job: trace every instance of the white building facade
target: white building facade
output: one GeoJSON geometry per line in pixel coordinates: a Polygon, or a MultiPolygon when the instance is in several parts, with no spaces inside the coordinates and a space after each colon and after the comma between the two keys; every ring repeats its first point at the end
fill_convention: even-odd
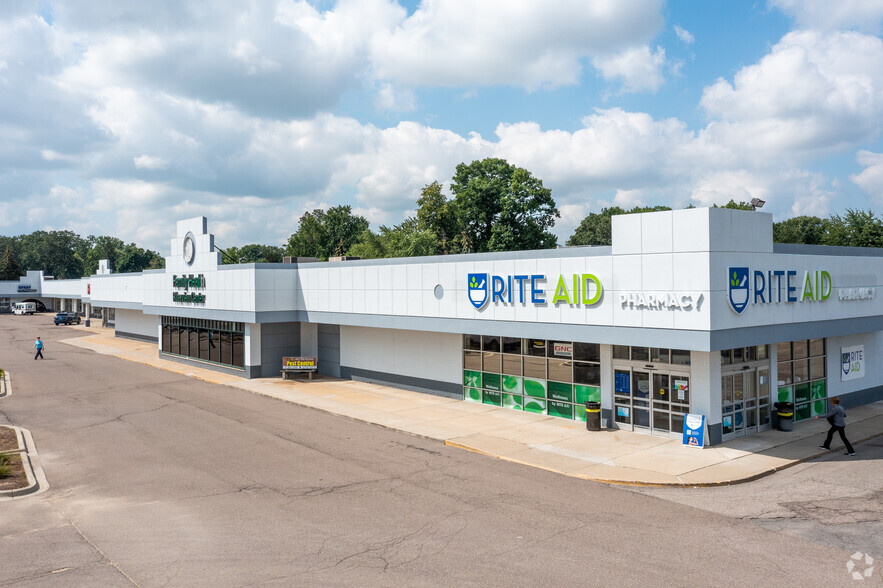
{"type": "Polygon", "coordinates": [[[29,294],[55,309],[111,312],[117,335],[156,342],[160,355],[250,377],[278,377],[284,356],[318,356],[320,373],[390,385],[568,419],[585,419],[585,401],[600,401],[605,426],[680,437],[685,413],[705,414],[712,444],[770,428],[776,402],[793,402],[796,422],[827,412],[829,397],[840,396],[847,407],[883,399],[883,371],[876,360],[883,345],[883,305],[876,295],[883,266],[883,250],[773,244],[771,214],[721,209],[693,209],[613,217],[613,247],[578,247],[538,251],[312,263],[222,265],[204,216],[179,222],[164,269],[132,274],[103,273],[78,280],[46,280],[38,273],[28,275],[29,294]]]}

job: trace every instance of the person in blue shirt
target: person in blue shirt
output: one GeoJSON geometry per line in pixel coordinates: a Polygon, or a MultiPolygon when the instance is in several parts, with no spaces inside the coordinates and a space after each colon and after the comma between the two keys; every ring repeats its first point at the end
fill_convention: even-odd
{"type": "MultiPolygon", "coordinates": [[[[845,411],[840,405],[840,401],[839,397],[834,397],[830,399],[831,404],[831,408],[825,416],[831,425],[824,443],[818,447],[828,450],[830,450],[830,445],[835,431],[838,432],[846,448],[846,455],[851,456],[857,455],[845,434],[845,411]]],[[[816,415],[815,419],[820,418],[816,415]]]]}
{"type": "Polygon", "coordinates": [[[42,361],[43,357],[42,352],[44,345],[40,337],[38,336],[35,341],[34,348],[36,349],[36,353],[34,358],[35,360],[39,357],[42,361]]]}

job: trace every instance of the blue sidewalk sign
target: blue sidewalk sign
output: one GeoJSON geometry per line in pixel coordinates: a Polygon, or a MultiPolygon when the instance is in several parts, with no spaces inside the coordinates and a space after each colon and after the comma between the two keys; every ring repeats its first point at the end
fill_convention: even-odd
{"type": "Polygon", "coordinates": [[[704,415],[687,414],[684,419],[683,426],[683,445],[694,447],[703,448],[704,444],[706,424],[704,415]]]}

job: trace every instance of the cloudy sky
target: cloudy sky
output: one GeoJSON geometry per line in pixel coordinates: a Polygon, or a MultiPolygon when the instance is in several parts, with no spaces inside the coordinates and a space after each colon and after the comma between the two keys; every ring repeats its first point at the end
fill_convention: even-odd
{"type": "Polygon", "coordinates": [[[221,247],[251,243],[284,244],[304,210],[347,203],[377,226],[398,223],[413,212],[421,187],[433,181],[449,182],[457,163],[498,156],[531,171],[549,187],[563,214],[554,231],[565,240],[586,214],[611,205],[703,206],[761,197],[776,220],[803,214],[824,216],[854,208],[879,210],[883,202],[883,5],[879,0],[718,0],[711,2],[644,0],[281,0],[221,2],[158,0],[138,2],[19,0],[0,4],[0,235],[55,229],[116,236],[167,254],[175,220],[204,214],[221,247]]]}

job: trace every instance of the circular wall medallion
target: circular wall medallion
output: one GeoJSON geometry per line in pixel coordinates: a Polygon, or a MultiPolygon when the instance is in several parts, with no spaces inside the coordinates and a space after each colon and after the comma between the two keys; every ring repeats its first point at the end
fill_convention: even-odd
{"type": "Polygon", "coordinates": [[[440,301],[443,297],[444,293],[444,289],[440,284],[435,286],[434,291],[434,296],[440,301]]]}
{"type": "Polygon", "coordinates": [[[184,260],[188,265],[192,263],[194,259],[195,255],[195,247],[193,238],[191,234],[188,234],[185,238],[183,244],[183,256],[184,260]]]}

